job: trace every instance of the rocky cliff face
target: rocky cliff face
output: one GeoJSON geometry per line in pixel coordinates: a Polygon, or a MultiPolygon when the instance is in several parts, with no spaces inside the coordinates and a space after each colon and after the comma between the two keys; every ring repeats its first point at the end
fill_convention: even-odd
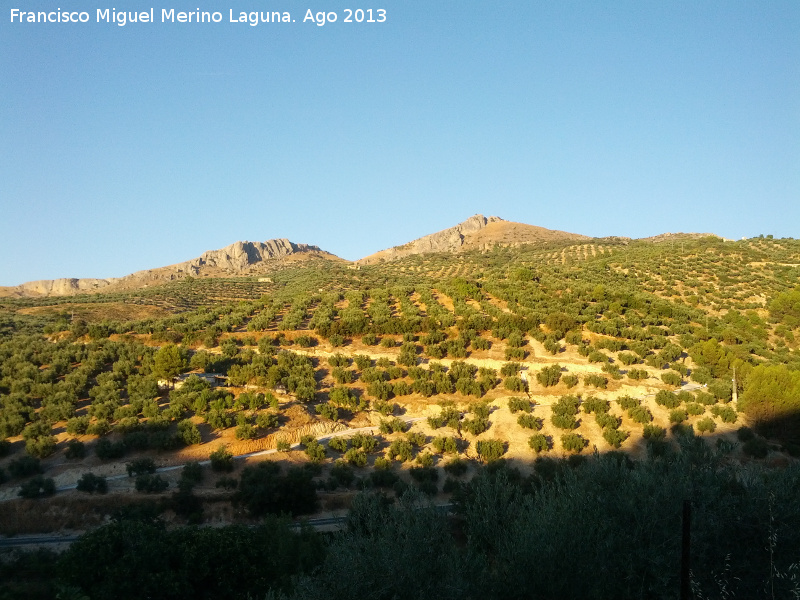
{"type": "Polygon", "coordinates": [[[433,234],[428,235],[403,245],[384,250],[359,260],[358,263],[367,264],[397,259],[409,255],[433,252],[455,252],[461,249],[465,242],[466,236],[479,231],[489,224],[504,221],[498,217],[492,216],[487,218],[482,215],[476,215],[455,226],[433,234]]]}
{"type": "Polygon", "coordinates": [[[315,246],[304,244],[296,244],[286,239],[274,239],[263,242],[240,241],[218,250],[207,251],[197,258],[170,266],[141,271],[120,278],[100,279],[77,278],[34,281],[11,287],[0,288],[0,296],[10,296],[25,297],[70,295],[81,293],[103,292],[134,289],[162,283],[189,275],[196,276],[234,276],[254,273],[266,263],[294,255],[303,254],[341,260],[315,246]]]}
{"type": "Polygon", "coordinates": [[[199,274],[203,267],[213,267],[234,273],[244,272],[249,267],[261,262],[286,256],[300,252],[321,252],[320,247],[303,244],[295,244],[287,239],[274,239],[263,242],[237,242],[219,250],[208,251],[197,258],[175,266],[189,272],[199,274]]]}
{"type": "Polygon", "coordinates": [[[43,280],[28,282],[12,288],[5,288],[11,290],[17,290],[19,296],[51,296],[69,295],[79,293],[89,293],[100,290],[111,284],[115,280],[111,279],[97,279],[85,278],[81,279],[71,278],[63,278],[52,280],[43,280]]]}

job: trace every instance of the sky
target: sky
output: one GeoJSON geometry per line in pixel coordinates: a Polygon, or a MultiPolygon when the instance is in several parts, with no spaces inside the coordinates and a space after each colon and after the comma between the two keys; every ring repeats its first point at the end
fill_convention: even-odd
{"type": "Polygon", "coordinates": [[[796,1],[514,0],[388,0],[373,4],[248,0],[178,3],[132,0],[103,5],[103,0],[2,0],[0,24],[0,286],[61,277],[114,277],[187,260],[239,240],[262,241],[278,237],[311,244],[350,260],[447,228],[477,213],[586,235],[644,237],[665,232],[711,232],[732,239],[755,236],[800,237],[800,3],[796,1]],[[11,10],[87,12],[88,23],[11,23],[11,10]],[[97,23],[97,10],[154,11],[154,23],[97,23]],[[161,22],[162,10],[220,12],[220,23],[161,22]],[[288,11],[291,23],[231,23],[231,13],[288,11]],[[386,10],[384,23],[356,22],[358,7],[386,10]],[[336,22],[316,22],[320,13],[335,13],[336,22]]]}

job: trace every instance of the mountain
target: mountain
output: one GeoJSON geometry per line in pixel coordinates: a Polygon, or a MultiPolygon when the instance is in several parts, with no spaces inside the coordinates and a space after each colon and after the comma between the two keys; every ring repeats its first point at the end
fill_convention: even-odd
{"type": "MultiPolygon", "coordinates": [[[[76,278],[34,281],[11,287],[0,287],[0,297],[31,297],[72,295],[82,293],[122,291],[154,286],[186,277],[215,277],[252,276],[272,271],[285,265],[312,260],[345,261],[313,245],[293,243],[287,239],[273,239],[262,242],[238,241],[222,249],[207,251],[197,258],[169,266],[141,271],[119,278],[100,279],[76,278]]],[[[472,250],[487,250],[497,246],[502,247],[563,242],[580,244],[594,239],[587,236],[504,220],[495,216],[487,217],[477,214],[455,226],[376,253],[356,261],[360,266],[396,260],[407,256],[428,253],[454,253],[472,250]]],[[[711,234],[667,233],[641,240],[652,243],[697,239],[711,234]]]]}
{"type": "Polygon", "coordinates": [[[563,241],[584,241],[592,239],[586,236],[503,220],[495,216],[486,217],[478,214],[455,226],[423,237],[403,245],[390,248],[360,259],[357,264],[371,264],[398,259],[410,255],[434,252],[453,252],[488,249],[496,245],[507,246],[563,241]]]}
{"type": "Polygon", "coordinates": [[[261,242],[238,241],[222,249],[207,251],[199,257],[180,263],[160,268],[144,270],[119,278],[100,279],[86,278],[68,278],[34,281],[11,287],[0,287],[0,297],[5,296],[29,297],[70,295],[80,293],[106,292],[135,289],[155,285],[189,276],[200,277],[221,277],[254,275],[280,264],[318,258],[344,262],[339,258],[312,245],[294,243],[286,239],[274,239],[261,242]]]}

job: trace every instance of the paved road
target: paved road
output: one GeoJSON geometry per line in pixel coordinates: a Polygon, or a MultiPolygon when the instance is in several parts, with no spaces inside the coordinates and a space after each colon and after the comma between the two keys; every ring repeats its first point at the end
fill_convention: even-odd
{"type": "Polygon", "coordinates": [[[18,536],[7,538],[0,538],[0,548],[9,548],[31,546],[66,544],[70,544],[78,539],[80,536],[76,535],[66,536],[42,535],[30,536],[18,536]]]}
{"type": "MultiPolygon", "coordinates": [[[[52,535],[27,535],[3,538],[0,538],[0,549],[5,548],[23,548],[27,546],[44,546],[51,545],[70,544],[79,539],[80,535],[68,535],[64,536],[52,535]]],[[[347,515],[338,516],[296,521],[292,523],[291,527],[298,529],[305,525],[318,529],[327,528],[329,531],[331,527],[338,528],[347,522],[347,515]]],[[[453,505],[449,503],[435,505],[435,509],[442,513],[447,514],[453,505]]]]}

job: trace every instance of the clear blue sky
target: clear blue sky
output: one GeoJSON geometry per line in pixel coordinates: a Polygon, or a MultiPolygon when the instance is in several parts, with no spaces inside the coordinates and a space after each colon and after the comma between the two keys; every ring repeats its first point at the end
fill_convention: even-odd
{"type": "Polygon", "coordinates": [[[17,0],[20,10],[87,10],[90,24],[11,24],[9,2],[0,11],[0,265],[0,286],[56,277],[109,277],[183,261],[239,240],[282,238],[313,244],[350,260],[453,225],[476,213],[589,235],[647,236],[669,231],[711,231],[729,238],[771,233],[779,237],[800,237],[800,2],[727,1],[391,1],[370,6],[388,11],[385,24],[343,24],[345,3],[329,0],[307,4],[260,0],[181,4],[117,1],[117,10],[155,9],[156,24],[95,24],[96,10],[115,6],[83,0],[17,0]],[[228,23],[229,10],[289,10],[296,23],[249,25],[228,23]],[[198,9],[223,13],[222,24],[161,24],[161,8],[198,9]],[[338,12],[339,22],[322,27],[302,22],[306,8],[338,12]]]}

